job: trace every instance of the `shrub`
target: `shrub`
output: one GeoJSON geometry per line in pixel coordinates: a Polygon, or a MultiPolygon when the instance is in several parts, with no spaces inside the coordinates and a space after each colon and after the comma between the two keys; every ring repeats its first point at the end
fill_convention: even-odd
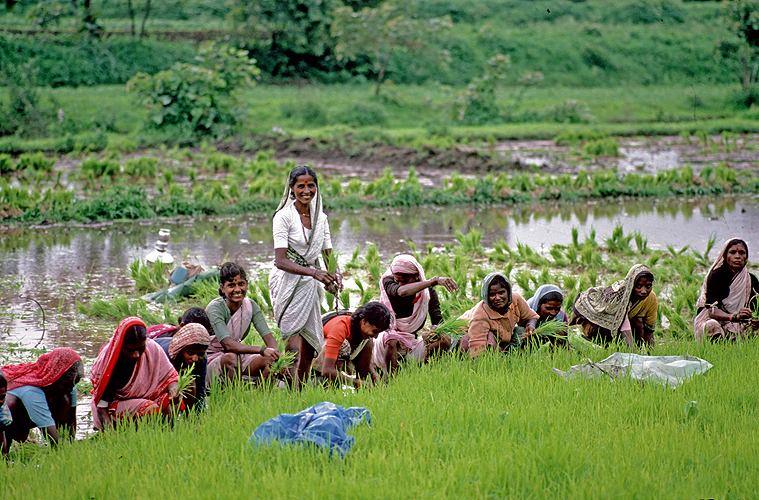
{"type": "Polygon", "coordinates": [[[193,134],[209,134],[217,137],[225,135],[236,125],[239,113],[235,90],[252,83],[252,78],[258,74],[258,70],[248,56],[247,51],[221,46],[216,48],[214,44],[206,44],[201,47],[197,60],[202,66],[198,66],[185,63],[177,63],[170,69],[151,76],[144,74],[138,74],[128,82],[127,89],[136,92],[142,102],[148,109],[148,126],[155,128],[175,127],[193,134]]]}

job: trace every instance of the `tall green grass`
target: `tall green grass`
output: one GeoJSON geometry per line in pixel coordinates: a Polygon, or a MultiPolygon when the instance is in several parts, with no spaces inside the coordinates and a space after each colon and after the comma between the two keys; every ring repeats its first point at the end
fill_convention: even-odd
{"type": "MultiPolygon", "coordinates": [[[[655,385],[602,379],[565,381],[550,371],[581,363],[588,354],[559,350],[507,357],[486,355],[475,361],[450,357],[422,367],[408,366],[387,386],[349,394],[335,389],[307,388],[298,393],[281,390],[253,390],[238,386],[210,395],[208,412],[167,425],[146,423],[46,452],[13,453],[0,480],[0,493],[17,498],[207,498],[210,490],[219,492],[226,498],[311,498],[462,498],[752,498],[757,485],[755,459],[759,449],[755,434],[759,385],[753,365],[759,353],[759,342],[752,340],[739,344],[705,344],[681,341],[657,348],[656,354],[693,354],[714,363],[715,368],[674,390],[655,385]],[[344,460],[320,450],[276,445],[251,448],[246,443],[256,426],[281,413],[293,413],[325,399],[346,406],[362,406],[371,410],[372,426],[360,425],[349,432],[357,441],[344,460]]],[[[599,361],[614,349],[591,351],[592,360],[599,361]]]]}

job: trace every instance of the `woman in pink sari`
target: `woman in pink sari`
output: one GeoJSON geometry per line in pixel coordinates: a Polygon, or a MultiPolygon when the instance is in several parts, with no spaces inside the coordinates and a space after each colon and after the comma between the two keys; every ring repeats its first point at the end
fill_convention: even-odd
{"type": "Polygon", "coordinates": [[[372,356],[374,364],[389,373],[398,368],[399,357],[410,358],[423,363],[431,353],[449,349],[450,339],[443,337],[427,345],[423,339],[419,339],[416,334],[423,328],[429,313],[433,328],[443,320],[438,297],[434,289],[436,285],[442,285],[450,292],[458,291],[458,286],[452,278],[443,277],[425,278],[424,269],[412,255],[399,255],[394,258],[391,264],[380,279],[380,302],[388,307],[392,314],[390,329],[379,334],[374,344],[372,356]]]}
{"type": "Polygon", "coordinates": [[[178,374],[159,344],[148,338],[145,324],[140,318],[128,317],[121,321],[111,340],[103,346],[92,368],[91,379],[93,386],[92,414],[95,429],[100,430],[111,427],[119,420],[153,414],[170,415],[172,404],[178,404],[181,398],[177,393],[178,374]]]}

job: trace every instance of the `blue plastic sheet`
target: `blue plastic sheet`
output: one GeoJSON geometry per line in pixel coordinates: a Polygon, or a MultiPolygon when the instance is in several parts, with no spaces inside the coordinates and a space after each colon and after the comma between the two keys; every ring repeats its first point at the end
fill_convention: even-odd
{"type": "Polygon", "coordinates": [[[371,425],[370,413],[366,408],[356,407],[345,408],[326,401],[312,406],[301,411],[296,414],[281,414],[260,425],[253,433],[249,440],[249,444],[258,446],[270,444],[274,442],[289,443],[311,443],[330,450],[330,454],[337,452],[342,458],[349,452],[355,440],[352,436],[347,435],[346,431],[363,421],[371,425]]]}

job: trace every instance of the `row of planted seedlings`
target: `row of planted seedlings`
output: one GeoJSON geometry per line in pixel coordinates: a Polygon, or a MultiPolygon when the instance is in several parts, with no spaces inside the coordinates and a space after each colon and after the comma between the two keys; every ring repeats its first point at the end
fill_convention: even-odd
{"type": "MultiPolygon", "coordinates": [[[[512,247],[502,240],[496,242],[491,250],[481,246],[481,232],[473,230],[466,234],[456,232],[456,243],[440,247],[429,245],[423,250],[418,249],[414,242],[408,241],[409,251],[422,265],[427,276],[449,276],[459,284],[459,291],[451,293],[438,287],[444,319],[452,321],[479,301],[482,280],[488,272],[499,271],[509,278],[516,292],[528,300],[542,284],[555,284],[565,291],[564,308],[569,314],[578,293],[592,286],[604,286],[624,277],[631,266],[641,262],[652,268],[655,277],[654,289],[659,300],[657,336],[665,338],[693,338],[692,322],[703,278],[712,262],[715,240],[712,236],[703,252],[687,247],[678,249],[668,245],[666,250],[650,249],[647,239],[639,232],[625,233],[622,226],[617,226],[610,235],[600,238],[592,228],[582,240],[576,227],[572,231],[572,242],[566,245],[556,244],[543,251],[518,242],[512,247]]],[[[142,300],[136,296],[165,287],[167,270],[162,263],[148,265],[136,260],[130,267],[130,273],[135,282],[135,296],[116,296],[108,300],[99,299],[77,306],[79,313],[115,321],[130,315],[141,316],[148,324],[174,323],[184,309],[193,305],[204,307],[218,295],[218,279],[193,283],[190,296],[177,302],[158,305],[142,300]]],[[[337,296],[326,294],[323,312],[336,309],[352,309],[370,300],[378,300],[380,278],[393,256],[382,256],[376,244],[368,244],[364,251],[358,246],[350,256],[337,256],[345,279],[345,289],[337,296]]],[[[267,267],[250,270],[248,295],[259,304],[269,320],[270,325],[274,326],[267,267]]],[[[252,343],[261,341],[254,335],[246,340],[252,343]]],[[[451,322],[451,328],[462,326],[451,322]]]]}
{"type": "MultiPolygon", "coordinates": [[[[58,162],[39,153],[21,156],[17,161],[7,155],[0,155],[0,216],[4,219],[32,222],[46,221],[136,219],[163,216],[230,214],[260,210],[271,211],[276,205],[284,187],[284,174],[295,164],[275,161],[272,150],[260,151],[251,157],[229,155],[207,146],[196,152],[179,148],[155,152],[155,156],[124,158],[117,151],[88,157],[78,163],[58,162]]],[[[504,172],[482,176],[463,176],[455,172],[443,179],[443,186],[427,187],[422,185],[414,168],[410,168],[406,177],[399,180],[388,167],[378,178],[368,181],[324,175],[320,180],[327,209],[392,206],[445,205],[449,204],[527,202],[545,200],[567,201],[625,196],[639,197],[759,192],[759,180],[749,172],[735,170],[721,163],[715,166],[706,166],[696,173],[690,165],[653,174],[631,173],[624,175],[614,170],[579,171],[576,175],[504,172]]]]}

